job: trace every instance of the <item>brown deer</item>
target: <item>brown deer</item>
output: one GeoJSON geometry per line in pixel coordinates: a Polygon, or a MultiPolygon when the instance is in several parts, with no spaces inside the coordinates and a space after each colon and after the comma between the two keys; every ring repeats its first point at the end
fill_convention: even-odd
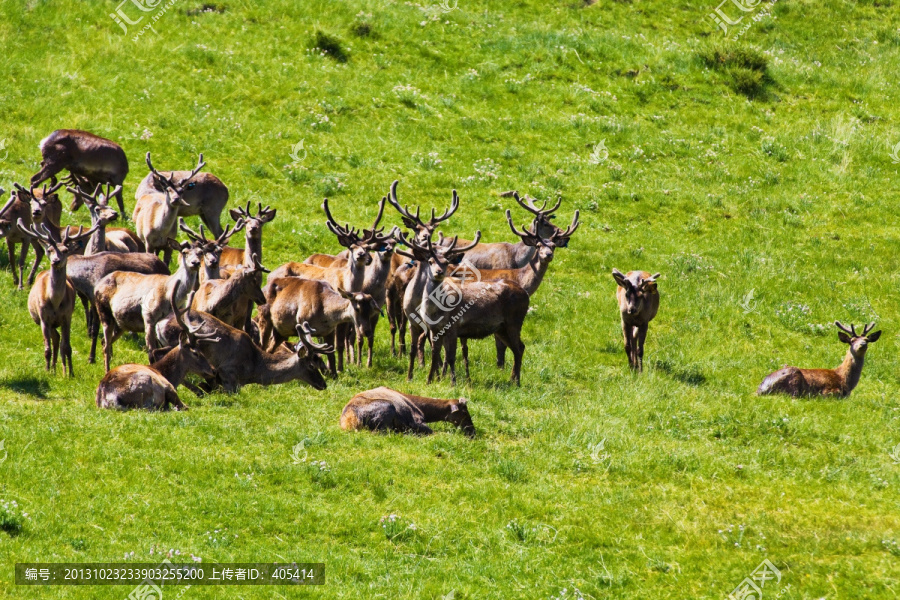
{"type": "Polygon", "coordinates": [[[221,223],[221,213],[228,203],[229,191],[227,187],[219,178],[212,174],[192,171],[165,171],[159,172],[160,177],[151,171],[140,183],[135,194],[136,201],[143,196],[154,192],[163,193],[170,186],[169,182],[177,188],[182,199],[187,205],[179,208],[179,216],[198,216],[214,236],[218,237],[224,232],[221,223]]]}
{"type": "Polygon", "coordinates": [[[259,305],[266,304],[266,298],[261,290],[263,273],[270,273],[259,262],[258,257],[254,256],[254,262],[252,267],[241,266],[227,279],[210,279],[200,285],[191,307],[195,310],[209,313],[233,327],[243,328],[249,316],[247,312],[254,303],[259,305]]]}
{"type": "Polygon", "coordinates": [[[101,185],[100,183],[92,194],[88,194],[79,188],[66,188],[74,195],[81,198],[81,203],[87,205],[91,218],[92,225],[97,225],[94,235],[90,238],[84,251],[84,255],[88,256],[108,251],[120,253],[135,252],[144,252],[144,245],[135,234],[121,229],[114,231],[109,231],[107,225],[119,218],[119,213],[107,204],[107,199],[116,193],[108,188],[105,195],[101,193],[101,185]]]}
{"type": "MultiPolygon", "coordinates": [[[[388,319],[391,336],[391,356],[404,356],[406,352],[406,332],[408,320],[403,310],[403,300],[406,288],[415,274],[415,264],[410,261],[405,261],[394,269],[386,285],[385,310],[388,319]],[[397,336],[399,336],[399,346],[396,345],[397,336]]],[[[395,253],[395,258],[406,259],[399,254],[395,253]]]]}
{"type": "MultiPolygon", "coordinates": [[[[152,166],[150,151],[146,156],[146,162],[152,174],[160,181],[164,188],[162,192],[154,190],[143,195],[138,199],[132,216],[137,234],[144,244],[147,251],[158,255],[162,250],[164,263],[169,264],[171,257],[171,249],[168,240],[175,235],[176,222],[180,209],[189,206],[182,197],[183,186],[164,176],[152,166]]],[[[206,165],[201,152],[196,168],[190,172],[195,175],[206,165]]]]}
{"type": "Polygon", "coordinates": [[[216,344],[220,339],[213,335],[196,333],[199,326],[193,327],[186,322],[174,299],[178,285],[172,287],[171,301],[176,322],[181,329],[177,345],[158,351],[163,356],[149,366],[134,364],[121,365],[106,373],[99,384],[96,395],[96,405],[101,408],[124,410],[128,409],[167,410],[171,407],[177,410],[188,410],[175,391],[189,372],[210,378],[215,376],[215,371],[207,359],[198,349],[198,342],[202,339],[216,344]]]}
{"type": "Polygon", "coordinates": [[[33,224],[26,228],[24,221],[20,220],[17,225],[23,234],[31,236],[44,246],[52,267],[38,275],[28,297],[28,309],[32,318],[41,328],[44,340],[44,352],[46,369],[56,371],[57,356],[61,352],[64,374],[68,371],[68,377],[74,377],[70,339],[71,321],[75,303],[75,290],[66,275],[67,258],[81,242],[92,234],[93,230],[84,231],[80,228],[77,235],[70,237],[66,231],[60,241],[55,240],[46,225],[41,225],[42,231],[38,231],[33,224]]]}
{"type": "Polygon", "coordinates": [[[6,239],[9,263],[13,276],[13,281],[19,291],[24,288],[24,271],[29,247],[34,247],[36,257],[27,281],[30,287],[33,283],[40,263],[44,255],[44,251],[37,239],[19,230],[17,223],[22,220],[27,230],[33,223],[31,206],[28,198],[21,195],[15,191],[11,191],[9,200],[0,211],[0,236],[6,239]],[[16,259],[16,245],[20,245],[18,261],[16,259]]]}
{"type": "Polygon", "coordinates": [[[479,339],[496,334],[513,353],[512,380],[519,386],[522,360],[525,346],[521,339],[521,330],[529,305],[529,295],[516,283],[508,280],[488,281],[458,281],[449,276],[451,265],[459,263],[466,252],[477,244],[481,236],[480,230],[469,246],[457,248],[457,238],[451,239],[448,245],[437,247],[429,241],[422,245],[400,234],[400,241],[411,249],[411,256],[417,263],[417,272],[414,280],[407,288],[404,300],[404,309],[409,317],[412,339],[408,377],[411,380],[415,359],[427,333],[432,345],[432,359],[428,382],[432,381],[441,368],[440,351],[444,349],[446,364],[450,371],[452,384],[456,382],[455,369],[456,347],[458,338],[479,339]]]}
{"type": "Polygon", "coordinates": [[[340,420],[340,427],[346,431],[366,429],[377,431],[407,432],[426,435],[434,432],[425,423],[445,421],[451,423],[460,429],[467,437],[474,438],[476,433],[468,408],[466,398],[452,399],[439,399],[405,394],[386,387],[379,387],[355,395],[343,409],[340,420]]]}
{"type": "Polygon", "coordinates": [[[199,226],[199,233],[187,226],[183,218],[179,218],[179,228],[188,235],[188,237],[203,248],[203,266],[198,277],[201,285],[210,280],[218,280],[223,278],[220,266],[221,255],[228,242],[229,238],[244,227],[244,222],[242,218],[237,221],[233,229],[229,226],[214,240],[207,240],[203,225],[199,226]]]}
{"type": "MultiPolygon", "coordinates": [[[[116,143],[88,132],[79,130],[63,129],[55,131],[39,143],[42,156],[41,170],[30,179],[32,188],[49,179],[56,185],[56,175],[63,170],[68,170],[70,174],[87,180],[92,188],[99,183],[121,186],[124,182],[129,170],[127,158],[121,147],[116,143]]],[[[119,188],[116,195],[120,213],[125,211],[121,188],[119,188]]]]}
{"type": "Polygon", "coordinates": [[[155,324],[172,311],[170,300],[172,287],[179,284],[178,303],[184,305],[188,294],[196,288],[198,281],[198,272],[202,259],[202,249],[188,242],[170,241],[171,248],[179,252],[179,269],[171,276],[159,275],[147,275],[130,272],[113,272],[102,279],[96,286],[94,293],[96,306],[104,336],[105,369],[109,371],[112,357],[113,343],[126,331],[144,333],[148,354],[157,348],[157,342],[155,324]]]}
{"type": "Polygon", "coordinates": [[[255,216],[250,213],[251,204],[248,200],[246,208],[240,207],[229,211],[236,224],[235,231],[239,230],[241,222],[245,231],[245,249],[225,247],[222,252],[220,260],[220,266],[223,276],[228,277],[238,266],[252,267],[254,263],[253,258],[254,254],[261,263],[263,258],[262,235],[263,226],[276,218],[277,210],[268,206],[264,208],[258,202],[258,210],[255,216]]]}
{"type": "MultiPolygon", "coordinates": [[[[372,316],[378,314],[379,309],[371,295],[360,292],[348,292],[340,288],[334,289],[325,282],[294,277],[270,279],[266,286],[264,306],[260,306],[259,325],[261,342],[271,352],[285,340],[292,336],[298,323],[307,322],[315,337],[328,338],[335,334],[339,326],[346,323],[352,325],[358,339],[371,339],[373,335],[372,316]]],[[[338,363],[336,369],[333,355],[328,357],[329,370],[335,377],[338,370],[343,370],[343,357],[341,351],[345,339],[337,335],[335,347],[338,351],[338,363]]]]}
{"type": "MultiPolygon", "coordinates": [[[[318,390],[324,390],[327,386],[322,372],[327,368],[320,355],[333,352],[333,348],[327,345],[317,344],[311,340],[312,334],[307,324],[297,324],[296,329],[300,341],[290,353],[281,346],[276,353],[270,353],[260,349],[246,332],[230,326],[205,312],[189,311],[186,315],[192,323],[201,325],[195,331],[202,334],[213,334],[222,340],[217,343],[209,343],[203,340],[198,341],[200,349],[218,373],[214,381],[207,381],[204,391],[210,391],[219,384],[229,393],[237,391],[240,386],[250,384],[271,385],[300,380],[318,390]]],[[[172,344],[178,339],[179,328],[172,314],[158,324],[157,329],[160,340],[167,344],[172,344]]]]}
{"type": "Polygon", "coordinates": [[[631,369],[642,372],[643,366],[644,345],[650,321],[656,316],[659,306],[659,294],[656,281],[660,276],[659,272],[651,276],[649,272],[641,271],[630,271],[626,275],[614,268],[612,274],[618,286],[616,294],[621,316],[625,349],[631,369]]]}
{"type": "Polygon", "coordinates": [[[877,341],[881,335],[881,331],[869,333],[875,326],[874,322],[865,326],[862,334],[857,334],[853,324],[848,328],[836,320],[835,324],[841,331],[837,334],[840,341],[850,346],[841,365],[834,369],[803,369],[787,366],[767,376],[756,391],[758,395],[781,393],[796,397],[807,396],[833,396],[848,397],[857,385],[861,376],[868,345],[877,341]]]}

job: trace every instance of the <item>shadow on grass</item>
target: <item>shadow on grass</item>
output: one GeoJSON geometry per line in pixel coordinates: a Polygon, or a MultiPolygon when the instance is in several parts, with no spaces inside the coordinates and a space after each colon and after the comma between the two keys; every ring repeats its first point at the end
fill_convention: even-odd
{"type": "Polygon", "coordinates": [[[47,399],[47,393],[50,389],[49,381],[32,376],[18,376],[10,378],[4,379],[0,382],[0,386],[20,394],[31,396],[38,399],[47,399]]]}
{"type": "Polygon", "coordinates": [[[680,368],[667,361],[655,361],[654,368],[687,385],[696,386],[704,385],[706,382],[706,378],[698,368],[692,367],[685,369],[680,368]]]}

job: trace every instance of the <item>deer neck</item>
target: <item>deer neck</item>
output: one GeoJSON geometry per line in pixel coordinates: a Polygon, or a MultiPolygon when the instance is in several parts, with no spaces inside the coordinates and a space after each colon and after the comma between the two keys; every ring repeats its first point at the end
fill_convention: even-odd
{"type": "Polygon", "coordinates": [[[88,243],[85,251],[85,255],[91,255],[102,252],[107,250],[105,231],[106,233],[106,223],[101,222],[91,237],[88,243]]]}
{"type": "Polygon", "coordinates": [[[257,383],[264,385],[269,385],[286,383],[295,380],[299,378],[299,368],[300,359],[298,355],[294,353],[282,355],[277,355],[266,352],[262,352],[262,361],[261,368],[257,373],[257,383]]]}
{"type": "Polygon", "coordinates": [[[174,274],[170,276],[168,289],[177,281],[179,286],[176,298],[177,303],[181,308],[185,304],[187,295],[197,286],[198,274],[198,270],[191,270],[187,268],[183,261],[181,261],[178,269],[174,274]]]}
{"type": "Polygon", "coordinates": [[[220,267],[218,263],[214,266],[208,266],[204,261],[202,271],[199,276],[200,283],[204,283],[210,280],[217,280],[222,278],[221,275],[220,267]]]}
{"type": "Polygon", "coordinates": [[[362,265],[358,264],[351,258],[347,263],[345,275],[345,282],[344,289],[349,292],[357,292],[362,291],[365,282],[366,270],[366,265],[362,265]]]}
{"type": "Polygon", "coordinates": [[[537,255],[537,248],[534,246],[530,246],[521,241],[519,241],[513,245],[515,249],[515,265],[531,264],[537,255]]]}
{"type": "Polygon", "coordinates": [[[367,293],[376,294],[380,291],[383,291],[391,268],[391,261],[384,262],[380,256],[373,257],[372,263],[367,266],[365,276],[363,290],[367,293]]]}
{"type": "Polygon", "coordinates": [[[531,296],[538,288],[549,266],[549,262],[541,261],[538,251],[533,256],[528,263],[520,272],[523,276],[521,282],[523,289],[531,296]]]}
{"type": "Polygon", "coordinates": [[[51,267],[49,275],[49,301],[54,306],[59,306],[64,301],[68,279],[66,273],[66,261],[64,258],[60,263],[51,267]]]}
{"type": "Polygon", "coordinates": [[[177,388],[183,381],[187,373],[187,368],[181,356],[180,347],[176,347],[171,350],[162,358],[158,361],[152,364],[151,367],[160,373],[173,387],[177,388]]]}
{"type": "Polygon", "coordinates": [[[253,255],[256,254],[258,260],[261,264],[263,260],[262,249],[262,239],[261,235],[258,237],[251,237],[249,234],[245,236],[244,266],[250,267],[254,266],[253,255]]]}
{"type": "Polygon", "coordinates": [[[857,385],[860,379],[862,370],[864,365],[864,355],[860,356],[855,356],[849,349],[841,365],[835,371],[844,383],[845,393],[850,393],[857,385]]]}
{"type": "Polygon", "coordinates": [[[432,422],[445,421],[451,412],[450,406],[454,402],[441,399],[416,396],[408,396],[411,402],[422,411],[424,417],[426,422],[432,422]]]}

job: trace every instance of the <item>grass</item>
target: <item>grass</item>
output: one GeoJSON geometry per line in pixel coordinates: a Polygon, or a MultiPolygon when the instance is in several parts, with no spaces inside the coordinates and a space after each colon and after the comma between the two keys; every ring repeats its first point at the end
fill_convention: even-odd
{"type": "MultiPolygon", "coordinates": [[[[323,393],[295,384],[197,398],[182,389],[189,413],[117,414],[96,410],[93,396],[103,368],[87,365],[82,309],[74,317],[75,380],[44,372],[39,329],[27,317],[26,294],[13,291],[9,272],[0,273],[0,472],[0,500],[17,501],[18,511],[0,531],[0,599],[26,596],[11,580],[15,561],[151,561],[170,549],[215,561],[291,560],[327,563],[325,589],[191,587],[182,598],[574,598],[603,598],[724,598],[766,557],[781,570],[782,598],[894,598],[898,584],[900,468],[889,454],[900,441],[897,357],[900,306],[895,187],[899,168],[888,155],[900,136],[896,75],[900,61],[900,16],[888,3],[780,1],[736,41],[727,41],[708,17],[714,2],[460,2],[456,10],[412,3],[178,1],[134,43],[108,15],[114,4],[0,1],[3,90],[0,94],[0,185],[8,189],[37,170],[39,140],[58,127],[84,128],[120,141],[131,160],[126,198],[145,172],[139,158],[150,149],[160,169],[189,168],[199,152],[231,189],[233,204],[259,200],[279,210],[264,234],[266,266],[338,249],[318,206],[327,193],[336,219],[367,226],[392,179],[400,179],[400,201],[442,211],[456,187],[463,203],[447,230],[467,237],[480,227],[486,240],[511,239],[502,212],[513,203],[499,193],[513,188],[543,200],[563,196],[562,221],[579,208],[584,225],[553,263],[526,322],[523,386],[515,389],[493,365],[491,342],[472,343],[472,379],[457,386],[404,381],[404,362],[390,357],[382,324],[373,369],[351,369],[323,393]],[[344,434],[337,425],[341,408],[355,392],[384,384],[414,393],[468,398],[479,435],[473,442],[446,426],[429,438],[344,434]],[[754,396],[762,377],[783,365],[837,366],[844,352],[831,321],[877,321],[884,334],[871,349],[859,388],[846,401],[754,396]],[[662,311],[650,327],[644,375],[627,372],[610,268],[661,271],[662,311]],[[302,441],[308,458],[296,465],[291,452],[302,441]]],[[[32,598],[123,598],[131,590],[118,587],[29,588],[32,598]]],[[[139,346],[124,338],[116,346],[116,363],[146,360],[139,346]]],[[[64,217],[84,224],[85,212],[64,217]]]]}

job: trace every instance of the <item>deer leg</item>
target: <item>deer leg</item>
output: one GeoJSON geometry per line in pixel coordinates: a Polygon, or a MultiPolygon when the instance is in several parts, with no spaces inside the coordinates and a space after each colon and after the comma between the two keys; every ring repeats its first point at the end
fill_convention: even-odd
{"type": "Polygon", "coordinates": [[[15,242],[7,237],[6,241],[8,250],[8,261],[10,270],[12,271],[14,283],[17,287],[17,289],[22,289],[20,285],[16,268],[15,251],[15,242]]]}
{"type": "Polygon", "coordinates": [[[71,330],[71,321],[67,319],[61,323],[60,328],[61,346],[60,348],[62,356],[64,374],[68,375],[69,378],[74,377],[74,374],[72,362],[72,352],[70,336],[71,330]],[[68,368],[67,373],[66,372],[66,368],[68,368]]]}
{"type": "Polygon", "coordinates": [[[505,368],[505,362],[506,346],[500,338],[496,334],[494,337],[496,352],[496,364],[498,368],[503,369],[505,368]]]}
{"type": "Polygon", "coordinates": [[[427,381],[428,384],[432,383],[435,377],[439,374],[441,362],[441,355],[440,351],[442,345],[440,340],[432,340],[432,350],[431,365],[427,381]]]}
{"type": "Polygon", "coordinates": [[[337,369],[339,372],[343,372],[345,344],[346,339],[337,329],[333,334],[335,340],[334,345],[337,351],[337,369]]]}
{"type": "Polygon", "coordinates": [[[635,327],[636,336],[635,334],[636,341],[635,348],[636,360],[639,372],[643,371],[644,344],[648,330],[648,325],[635,327]]]}
{"type": "Polygon", "coordinates": [[[103,347],[106,373],[110,371],[113,345],[114,341],[122,334],[114,323],[103,323],[103,330],[104,338],[103,347]]]}
{"type": "Polygon", "coordinates": [[[50,371],[51,369],[52,347],[52,330],[47,324],[42,322],[41,326],[44,343],[45,370],[50,371]]]}
{"type": "Polygon", "coordinates": [[[60,345],[60,335],[56,328],[51,328],[50,330],[52,338],[52,369],[55,375],[60,345]]]}
{"type": "Polygon", "coordinates": [[[337,378],[337,373],[335,359],[335,353],[331,352],[326,355],[326,359],[328,368],[332,378],[337,378]]]}
{"type": "Polygon", "coordinates": [[[515,382],[517,386],[520,386],[520,376],[525,346],[520,337],[520,333],[514,329],[506,332],[501,338],[502,342],[512,351],[514,360],[511,377],[511,380],[515,382]]]}
{"type": "Polygon", "coordinates": [[[466,339],[462,339],[461,344],[462,354],[464,363],[466,378],[469,379],[470,377],[469,365],[468,344],[466,339]]]}
{"type": "MultiPolygon", "coordinates": [[[[166,247],[163,251],[163,263],[167,266],[169,266],[171,259],[172,250],[167,245],[166,247]]],[[[158,256],[158,251],[157,254],[158,256]]]]}
{"type": "Polygon", "coordinates": [[[443,346],[445,350],[445,366],[449,365],[452,386],[456,384],[456,374],[455,370],[457,343],[458,342],[457,335],[455,333],[448,333],[445,337],[443,346]]]}
{"type": "Polygon", "coordinates": [[[630,368],[635,368],[633,350],[633,331],[631,326],[626,324],[623,321],[622,325],[623,329],[624,345],[630,368]]]}
{"type": "Polygon", "coordinates": [[[400,321],[398,325],[399,332],[399,355],[406,355],[406,341],[407,320],[404,315],[400,317],[400,321]]]}
{"type": "MultiPolygon", "coordinates": [[[[409,351],[409,361],[407,379],[410,382],[413,378],[413,373],[418,352],[419,342],[417,335],[421,335],[421,332],[416,325],[410,325],[411,341],[409,351]]],[[[404,340],[401,337],[401,346],[404,340]]]]}
{"type": "MultiPolygon", "coordinates": [[[[32,285],[36,276],[40,264],[45,254],[43,247],[35,241],[31,242],[35,250],[35,259],[28,278],[28,284],[32,285]]],[[[23,248],[27,248],[26,247],[23,243],[23,248]]]]}
{"type": "MultiPolygon", "coordinates": [[[[19,278],[18,289],[23,289],[24,281],[24,272],[25,264],[28,252],[28,249],[32,242],[26,240],[22,242],[20,252],[18,263],[19,278]]],[[[33,284],[33,281],[28,281],[29,286],[33,284]]]]}
{"type": "Polygon", "coordinates": [[[122,217],[123,220],[128,220],[129,218],[126,213],[124,205],[123,190],[120,188],[114,195],[116,199],[119,209],[119,213],[122,217]]]}
{"type": "Polygon", "coordinates": [[[187,381],[183,381],[182,386],[189,390],[193,393],[198,397],[203,397],[206,393],[201,389],[197,386],[187,381]]]}

